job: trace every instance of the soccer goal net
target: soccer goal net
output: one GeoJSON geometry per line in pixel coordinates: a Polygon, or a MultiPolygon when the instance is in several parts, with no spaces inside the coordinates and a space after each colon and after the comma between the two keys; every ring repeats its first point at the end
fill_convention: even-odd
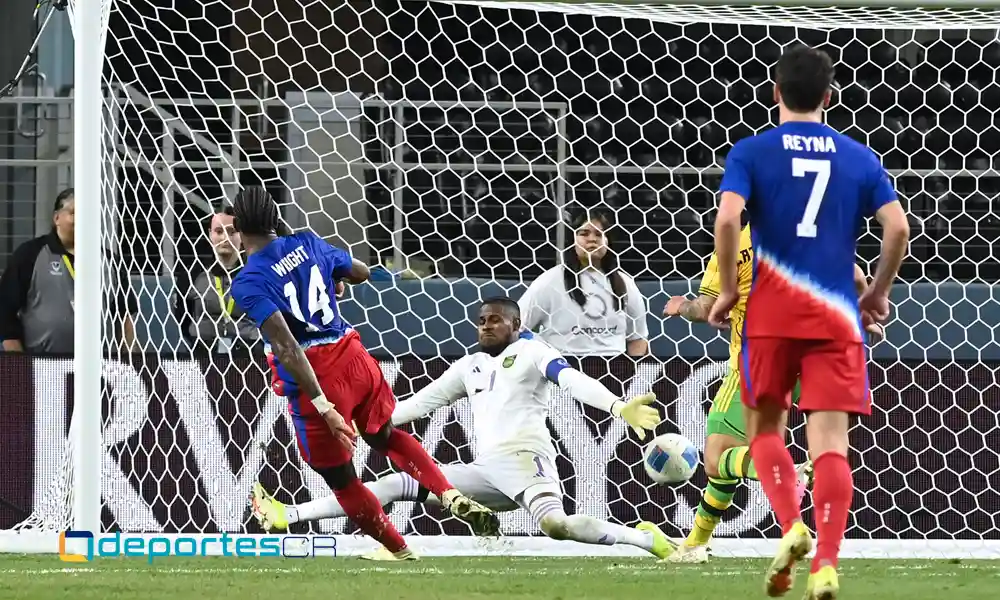
{"type": "MultiPolygon", "coordinates": [[[[293,229],[308,228],[378,268],[374,282],[350,290],[340,304],[403,401],[477,344],[469,308],[481,298],[503,292],[516,298],[574,244],[573,219],[601,206],[615,222],[610,237],[622,271],[635,278],[647,312],[649,355],[640,359],[572,356],[574,363],[621,395],[655,390],[666,421],[659,432],[676,431],[703,445],[707,410],[726,370],[728,342],[705,325],[660,316],[669,295],[693,294],[711,251],[715,194],[727,151],[735,141],[776,123],[770,73],[783,48],[798,41],[821,47],[835,59],[837,89],[828,124],[873,147],[891,174],[912,222],[912,246],[895,293],[893,317],[869,364],[875,411],[851,429],[856,490],[845,549],[850,556],[1000,556],[1000,351],[994,333],[1000,310],[991,283],[1000,278],[998,200],[1000,12],[992,9],[909,8],[877,1],[849,7],[676,5],[657,2],[491,2],[106,0],[101,127],[104,262],[116,276],[103,279],[103,440],[80,444],[69,431],[72,361],[33,358],[26,384],[7,392],[25,411],[24,458],[5,485],[3,548],[16,550],[74,527],[75,455],[94,454],[100,464],[101,531],[180,534],[259,532],[246,498],[258,479],[283,502],[301,502],[330,494],[322,480],[299,460],[285,402],[268,390],[269,372],[252,324],[232,310],[227,284],[241,257],[228,245],[224,209],[243,185],[264,185],[281,204],[284,221],[293,229]]],[[[642,446],[632,434],[553,388],[550,423],[568,510],[631,525],[649,519],[677,538],[692,526],[705,475],[679,487],[655,486],[642,471],[642,446]]],[[[424,553],[530,552],[573,554],[612,551],[544,540],[524,510],[504,514],[501,546],[481,546],[463,525],[434,509],[399,501],[388,510],[399,530],[424,553]]],[[[757,556],[780,533],[758,483],[742,485],[716,534],[715,554],[757,556]]],[[[474,459],[472,411],[461,402],[416,424],[414,430],[442,464],[474,459]]],[[[344,518],[294,525],[292,532],[343,534],[345,548],[372,548],[344,518]]],[[[355,463],[367,482],[392,470],[387,460],[360,443],[355,463]]],[[[858,261],[869,272],[878,258],[877,230],[864,232],[858,261]]],[[[610,303],[594,290],[583,305],[588,318],[604,317],[610,303]]],[[[802,419],[791,423],[796,460],[804,459],[802,419]]],[[[610,332],[581,323],[573,334],[599,337],[610,332]]]]}

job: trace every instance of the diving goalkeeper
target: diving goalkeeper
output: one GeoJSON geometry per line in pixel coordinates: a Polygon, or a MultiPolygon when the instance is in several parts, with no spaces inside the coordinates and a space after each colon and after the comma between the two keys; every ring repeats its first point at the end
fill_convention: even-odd
{"type": "MultiPolygon", "coordinates": [[[[619,399],[599,382],[568,365],[558,351],[521,330],[519,305],[509,298],[494,298],[481,303],[478,328],[480,351],[456,361],[443,375],[409,399],[396,405],[391,421],[395,425],[411,422],[468,396],[474,416],[475,462],[442,466],[441,471],[462,493],[497,512],[526,508],[543,532],[552,539],[603,545],[627,544],[643,549],[661,559],[668,557],[675,546],[655,524],[642,521],[632,528],[580,514],[566,515],[563,506],[563,493],[555,464],[556,452],[546,423],[549,410],[548,380],[571,393],[579,401],[604,410],[628,424],[641,440],[662,421],[658,410],[651,405],[656,397],[650,393],[627,400],[619,399]]],[[[253,513],[264,529],[286,529],[290,523],[346,516],[336,496],[328,496],[296,506],[286,506],[273,498],[257,483],[252,496],[253,513]]],[[[396,501],[414,501],[436,505],[441,501],[406,473],[397,473],[368,484],[383,506],[396,501]]],[[[382,549],[364,558],[391,561],[399,558],[382,549]]]]}

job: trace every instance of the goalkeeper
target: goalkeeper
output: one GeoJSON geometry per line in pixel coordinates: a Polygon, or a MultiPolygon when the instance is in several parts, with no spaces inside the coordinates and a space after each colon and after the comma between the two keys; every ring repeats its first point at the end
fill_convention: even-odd
{"type": "MultiPolygon", "coordinates": [[[[740,380],[738,362],[742,341],[741,337],[747,297],[751,286],[753,271],[753,253],[749,225],[741,231],[738,261],[738,282],[740,297],[736,307],[731,311],[730,355],[727,373],[713,400],[707,421],[704,462],[708,483],[696,512],[694,526],[685,541],[666,559],[670,562],[689,563],[702,563],[708,561],[708,544],[723,514],[731,506],[738,482],[747,479],[757,480],[758,476],[750,456],[740,395],[740,380]]],[[[694,301],[681,296],[671,297],[664,309],[664,316],[681,316],[692,322],[705,322],[719,292],[719,275],[716,256],[713,252],[699,287],[699,295],[694,301]]],[[[797,468],[799,500],[803,497],[811,477],[811,465],[808,461],[797,468]]],[[[860,295],[867,285],[862,269],[855,265],[855,284],[860,295]]],[[[875,325],[868,330],[875,337],[881,337],[881,326],[875,325]]],[[[793,402],[798,400],[800,388],[798,384],[793,391],[793,402]]]]}
{"type": "MultiPolygon", "coordinates": [[[[393,425],[411,422],[468,396],[473,411],[476,457],[472,464],[449,464],[440,470],[462,493],[497,512],[525,508],[549,538],[601,545],[625,544],[641,548],[663,560],[675,547],[654,523],[642,522],[631,528],[580,514],[567,515],[563,508],[563,493],[555,463],[556,453],[547,425],[550,393],[546,381],[554,383],[581,402],[604,410],[628,424],[641,440],[662,421],[658,410],[651,405],[656,396],[648,394],[627,400],[619,399],[599,382],[571,367],[557,351],[521,329],[519,304],[510,299],[503,297],[483,301],[479,311],[479,352],[456,361],[445,373],[406,401],[398,403],[391,416],[393,425]]],[[[294,506],[287,506],[274,499],[257,483],[251,497],[253,513],[265,530],[287,528],[290,523],[347,516],[335,495],[294,506]]],[[[413,501],[435,505],[441,501],[406,473],[397,473],[367,484],[383,506],[396,501],[413,501]]],[[[376,553],[363,557],[375,560],[399,560],[382,547],[376,553]]]]}

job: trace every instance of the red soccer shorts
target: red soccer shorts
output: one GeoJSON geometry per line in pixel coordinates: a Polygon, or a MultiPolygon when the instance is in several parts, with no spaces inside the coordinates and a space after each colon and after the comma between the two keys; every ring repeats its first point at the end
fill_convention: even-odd
{"type": "MultiPolygon", "coordinates": [[[[391,387],[385,379],[378,363],[363,346],[357,333],[352,331],[336,344],[316,346],[306,350],[306,355],[316,374],[322,391],[338,412],[348,423],[354,422],[359,433],[375,434],[389,422],[396,403],[391,387]]],[[[315,410],[309,398],[302,394],[296,401],[290,402],[299,450],[305,462],[314,468],[327,468],[345,464],[352,459],[352,452],[335,442],[328,426],[315,410]]]]}
{"type": "Polygon", "coordinates": [[[837,411],[863,415],[871,414],[871,396],[868,382],[866,353],[863,343],[834,340],[814,340],[764,337],[750,339],[744,338],[743,349],[740,356],[741,400],[747,407],[756,408],[761,402],[776,402],[789,409],[791,402],[791,393],[797,378],[801,377],[801,395],[797,407],[803,411],[837,411]]]}

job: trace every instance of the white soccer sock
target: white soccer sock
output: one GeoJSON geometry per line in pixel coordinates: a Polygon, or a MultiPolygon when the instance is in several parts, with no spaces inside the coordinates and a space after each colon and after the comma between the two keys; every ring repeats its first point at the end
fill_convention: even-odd
{"type": "Polygon", "coordinates": [[[653,537],[650,533],[603,521],[587,515],[576,514],[564,517],[570,539],[585,543],[609,545],[624,544],[635,546],[648,551],[652,551],[653,537]]]}
{"type": "MultiPolygon", "coordinates": [[[[365,484],[375,495],[383,506],[396,501],[414,501],[418,500],[419,483],[406,473],[397,473],[381,479],[365,484]]],[[[288,506],[287,511],[288,522],[312,521],[321,519],[342,517],[347,516],[335,495],[331,495],[293,506],[288,506]]]]}
{"type": "Polygon", "coordinates": [[[558,498],[546,497],[533,502],[529,508],[531,514],[542,529],[549,529],[548,534],[555,539],[567,539],[583,543],[605,545],[626,544],[652,551],[653,537],[651,533],[637,530],[603,521],[587,515],[566,515],[558,498]]]}

